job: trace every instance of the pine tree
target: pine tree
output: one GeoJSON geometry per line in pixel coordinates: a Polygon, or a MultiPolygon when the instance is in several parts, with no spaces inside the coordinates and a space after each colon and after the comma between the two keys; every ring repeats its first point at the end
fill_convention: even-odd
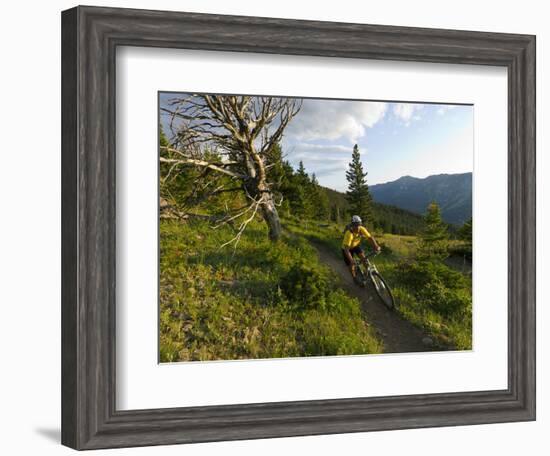
{"type": "Polygon", "coordinates": [[[465,222],[463,226],[458,230],[458,234],[459,238],[467,243],[472,244],[472,218],[469,219],[469,220],[465,222]]]}
{"type": "Polygon", "coordinates": [[[266,158],[266,161],[268,169],[268,175],[272,184],[272,189],[279,190],[282,185],[284,185],[284,181],[286,177],[285,168],[285,163],[283,160],[283,152],[281,147],[279,143],[274,144],[266,158]]]}
{"type": "Polygon", "coordinates": [[[277,142],[271,149],[266,161],[268,168],[268,176],[271,183],[271,189],[274,195],[276,201],[280,201],[279,213],[288,216],[290,211],[290,202],[293,190],[291,182],[293,174],[293,170],[291,166],[288,162],[283,160],[283,152],[281,146],[277,142]]]}
{"type": "Polygon", "coordinates": [[[424,220],[425,222],[425,227],[421,235],[421,245],[419,250],[419,254],[424,257],[434,259],[442,259],[446,257],[448,253],[448,233],[447,226],[442,222],[440,207],[436,202],[432,202],[428,207],[424,220]]]}
{"type": "Polygon", "coordinates": [[[300,160],[298,168],[296,174],[301,178],[305,180],[303,181],[308,181],[309,179],[309,177],[306,172],[305,169],[303,162],[303,161],[300,160]]]}
{"type": "Polygon", "coordinates": [[[372,213],[372,200],[366,180],[367,174],[363,169],[363,167],[358,146],[355,143],[352,154],[352,160],[349,164],[349,168],[346,172],[346,178],[348,182],[348,190],[346,193],[346,198],[349,204],[349,210],[352,215],[358,215],[362,218],[364,222],[371,221],[372,213]]]}
{"type": "Polygon", "coordinates": [[[458,230],[458,236],[464,243],[464,252],[465,256],[471,260],[472,256],[472,218],[465,222],[463,226],[458,230]]]}
{"type": "Polygon", "coordinates": [[[443,240],[448,238],[448,234],[447,229],[441,218],[441,212],[439,206],[436,202],[432,202],[428,207],[425,217],[425,227],[424,231],[422,235],[422,239],[426,242],[434,242],[443,240]]]}
{"type": "Polygon", "coordinates": [[[338,224],[340,224],[340,209],[338,205],[331,205],[330,210],[330,220],[335,222],[338,224]]]}
{"type": "Polygon", "coordinates": [[[313,208],[313,215],[316,219],[321,220],[327,220],[330,214],[329,205],[329,201],[328,196],[325,190],[320,186],[316,177],[313,172],[311,179],[312,190],[310,194],[313,208]]]}
{"type": "Polygon", "coordinates": [[[296,192],[296,196],[292,208],[293,214],[306,219],[313,217],[313,207],[311,195],[312,185],[310,178],[305,169],[303,162],[300,160],[298,168],[294,176],[294,181],[296,192]]]}

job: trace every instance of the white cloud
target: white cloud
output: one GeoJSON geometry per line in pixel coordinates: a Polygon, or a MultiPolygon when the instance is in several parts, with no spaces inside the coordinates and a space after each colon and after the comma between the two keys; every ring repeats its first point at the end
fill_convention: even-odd
{"type": "Polygon", "coordinates": [[[311,148],[306,144],[305,146],[292,148],[288,156],[289,160],[294,164],[297,165],[299,161],[303,161],[306,169],[309,173],[320,168],[326,168],[341,169],[346,167],[350,161],[352,148],[350,147],[345,148],[340,146],[332,146],[311,148]]]}
{"type": "Polygon", "coordinates": [[[313,165],[320,165],[333,166],[337,164],[343,164],[347,165],[351,160],[351,152],[348,156],[340,153],[336,156],[329,153],[313,153],[305,151],[300,150],[295,152],[289,157],[292,162],[297,163],[301,160],[306,165],[306,169],[310,168],[313,165]]]}
{"type": "Polygon", "coordinates": [[[316,140],[335,140],[341,138],[347,139],[350,144],[356,143],[359,137],[363,136],[368,128],[372,127],[384,117],[388,104],[379,102],[369,102],[330,100],[310,100],[306,99],[299,113],[287,127],[286,135],[301,141],[316,140]]]}
{"type": "Polygon", "coordinates": [[[440,106],[437,110],[437,114],[439,115],[443,115],[450,110],[454,109],[457,106],[453,105],[442,105],[444,106],[440,106]]]}
{"type": "Polygon", "coordinates": [[[335,144],[313,144],[305,142],[300,142],[291,145],[292,148],[300,152],[322,152],[335,153],[342,152],[351,154],[352,148],[351,146],[347,146],[335,144]]]}
{"type": "MultiPolygon", "coordinates": [[[[308,174],[314,173],[321,184],[331,188],[343,191],[347,188],[347,183],[345,179],[345,173],[351,160],[351,156],[353,147],[349,146],[325,144],[311,144],[304,142],[300,142],[287,146],[283,146],[283,150],[289,151],[287,157],[294,167],[298,166],[299,161],[302,161],[308,174]]],[[[363,159],[368,152],[366,147],[359,144],[359,149],[363,159]]]]}
{"type": "Polygon", "coordinates": [[[421,119],[421,117],[417,112],[423,108],[423,104],[405,103],[394,103],[393,106],[393,112],[394,116],[403,122],[406,126],[410,125],[411,121],[417,121],[421,119]]]}
{"type": "MultiPolygon", "coordinates": [[[[318,166],[330,166],[347,165],[351,160],[351,155],[353,150],[353,146],[347,146],[336,144],[312,144],[305,142],[299,142],[297,143],[283,143],[283,150],[287,153],[286,158],[296,165],[301,159],[306,166],[306,171],[311,165],[318,166]]],[[[367,147],[359,145],[359,149],[362,157],[365,157],[367,153],[367,147]]]]}

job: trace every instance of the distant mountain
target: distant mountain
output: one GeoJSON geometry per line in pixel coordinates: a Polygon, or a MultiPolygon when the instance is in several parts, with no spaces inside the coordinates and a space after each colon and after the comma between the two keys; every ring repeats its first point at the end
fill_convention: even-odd
{"type": "Polygon", "coordinates": [[[441,207],[443,221],[453,224],[460,225],[472,217],[472,173],[464,173],[462,174],[442,174],[429,176],[422,179],[409,176],[404,176],[394,181],[370,186],[370,192],[375,202],[391,205],[419,214],[424,214],[428,205],[434,201],[441,207]]]}

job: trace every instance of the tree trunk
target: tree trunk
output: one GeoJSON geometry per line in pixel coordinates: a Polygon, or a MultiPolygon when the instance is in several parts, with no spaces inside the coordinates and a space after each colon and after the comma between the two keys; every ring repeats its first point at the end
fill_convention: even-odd
{"type": "Polygon", "coordinates": [[[268,236],[271,241],[276,241],[280,239],[282,233],[282,229],[279,216],[273,199],[272,195],[265,195],[264,201],[261,205],[261,209],[264,220],[268,226],[268,236]]]}

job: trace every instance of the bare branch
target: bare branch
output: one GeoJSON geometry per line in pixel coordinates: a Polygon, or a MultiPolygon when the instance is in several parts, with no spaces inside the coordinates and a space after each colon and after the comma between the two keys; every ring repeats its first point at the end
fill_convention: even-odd
{"type": "Polygon", "coordinates": [[[218,166],[205,161],[190,158],[176,159],[168,159],[160,156],[160,162],[167,163],[172,163],[178,165],[189,165],[189,164],[203,167],[208,168],[235,178],[242,179],[247,179],[247,175],[238,174],[218,166]]]}
{"type": "Polygon", "coordinates": [[[239,210],[239,212],[227,218],[222,219],[219,224],[215,225],[212,229],[218,229],[218,228],[243,216],[253,209],[256,204],[258,204],[258,201],[254,200],[255,201],[251,204],[242,208],[240,208],[244,210],[239,210]]]}
{"type": "MultiPolygon", "coordinates": [[[[259,209],[269,227],[270,238],[275,239],[280,235],[280,222],[275,207],[282,203],[274,201],[269,171],[280,157],[273,153],[275,145],[279,143],[288,124],[302,107],[302,100],[276,97],[264,97],[190,94],[170,100],[170,105],[161,107],[161,114],[171,116],[170,128],[173,134],[170,147],[160,148],[165,152],[160,161],[171,165],[166,178],[175,173],[178,166],[193,165],[240,180],[242,184],[241,188],[248,201],[248,206],[231,212],[222,222],[232,222],[237,219],[244,218],[235,237],[225,245],[233,242],[237,244],[245,228],[254,219],[259,209]],[[208,158],[214,153],[218,162],[208,158]]],[[[208,186],[200,185],[193,188],[193,193],[204,192],[208,186]]],[[[210,189],[223,182],[217,181],[210,189]]],[[[214,192],[223,191],[219,187],[214,192]]]]}
{"type": "Polygon", "coordinates": [[[262,197],[257,202],[250,206],[254,208],[252,215],[244,221],[241,224],[236,235],[230,240],[221,245],[220,248],[221,249],[230,244],[234,242],[234,252],[238,244],[243,233],[248,225],[255,217],[262,201],[262,197]]]}
{"type": "Polygon", "coordinates": [[[229,166],[229,164],[214,164],[207,161],[182,156],[182,159],[173,159],[162,157],[159,158],[160,162],[165,163],[169,163],[177,165],[193,165],[207,168],[227,175],[237,179],[246,180],[248,179],[248,176],[234,172],[225,168],[224,166],[229,166]]]}

